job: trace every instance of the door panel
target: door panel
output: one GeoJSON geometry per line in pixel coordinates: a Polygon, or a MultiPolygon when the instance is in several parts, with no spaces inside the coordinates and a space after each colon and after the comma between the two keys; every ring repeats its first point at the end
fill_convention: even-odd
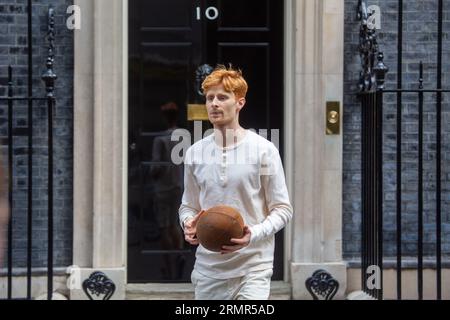
{"type": "MultiPolygon", "coordinates": [[[[249,84],[247,103],[240,117],[243,127],[258,129],[282,129],[283,83],[283,64],[282,1],[274,0],[217,0],[134,0],[129,2],[129,125],[128,282],[189,282],[194,260],[195,248],[184,242],[182,232],[177,220],[183,185],[183,166],[172,163],[170,155],[175,143],[170,140],[171,132],[177,128],[187,129],[193,141],[193,122],[187,120],[187,105],[205,100],[196,93],[195,82],[195,72],[198,66],[207,63],[212,66],[230,63],[242,69],[249,84]],[[214,18],[215,8],[219,14],[214,18]]],[[[276,255],[273,279],[282,279],[283,263],[282,254],[283,242],[281,233],[276,236],[276,255]]],[[[202,122],[203,131],[211,127],[209,122],[202,122]]]]}
{"type": "MultiPolygon", "coordinates": [[[[184,0],[150,0],[145,1],[139,1],[140,10],[139,11],[141,15],[141,28],[150,28],[156,30],[181,29],[186,28],[190,30],[192,25],[192,2],[184,0]]],[[[134,3],[130,3],[130,6],[134,6],[134,3]]]]}
{"type": "MultiPolygon", "coordinates": [[[[269,17],[270,13],[270,0],[255,0],[233,1],[231,6],[228,0],[221,0],[216,1],[220,14],[218,21],[218,31],[224,31],[228,29],[237,29],[234,31],[242,31],[245,29],[261,29],[264,31],[268,31],[270,27],[270,21],[269,17]]],[[[210,1],[212,5],[214,1],[210,1]]]]}
{"type": "Polygon", "coordinates": [[[217,48],[218,54],[218,60],[226,64],[231,63],[238,68],[245,70],[245,76],[249,86],[248,92],[246,98],[247,102],[240,114],[240,121],[243,126],[247,128],[262,129],[270,128],[270,118],[268,112],[270,104],[270,90],[268,80],[269,80],[268,73],[270,72],[269,63],[269,43],[219,43],[217,48]],[[258,79],[265,79],[268,81],[261,81],[258,79]]]}
{"type": "Polygon", "coordinates": [[[186,108],[185,103],[187,97],[194,95],[193,86],[188,86],[187,82],[194,83],[193,54],[193,46],[189,43],[166,43],[155,45],[143,45],[141,57],[142,64],[140,90],[140,102],[139,106],[141,110],[139,119],[141,132],[151,132],[157,130],[163,130],[164,123],[161,119],[161,114],[159,107],[165,103],[171,101],[175,102],[180,109],[180,114],[186,114],[186,108]]]}

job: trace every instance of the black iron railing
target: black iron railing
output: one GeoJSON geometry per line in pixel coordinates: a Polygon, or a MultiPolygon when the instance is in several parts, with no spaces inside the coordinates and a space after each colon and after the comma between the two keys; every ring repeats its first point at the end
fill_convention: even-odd
{"type": "Polygon", "coordinates": [[[378,45],[375,30],[368,25],[369,14],[365,1],[360,1],[359,5],[358,16],[361,21],[360,34],[360,43],[359,47],[362,67],[359,86],[362,109],[362,132],[361,136],[362,142],[362,224],[361,228],[362,232],[361,255],[362,277],[361,281],[365,292],[378,299],[383,299],[382,285],[383,281],[383,222],[382,199],[383,192],[382,151],[382,144],[383,90],[385,75],[388,71],[383,62],[383,54],[378,51],[378,45]],[[373,284],[368,286],[372,275],[366,271],[371,270],[377,274],[373,284]]]}
{"type": "Polygon", "coordinates": [[[7,266],[7,299],[18,298],[12,296],[13,288],[13,233],[14,201],[15,192],[14,187],[14,138],[17,133],[13,128],[15,102],[24,101],[28,104],[27,125],[25,129],[28,142],[27,147],[27,182],[27,233],[19,236],[27,241],[27,251],[26,255],[27,267],[26,295],[25,299],[32,299],[32,285],[33,221],[33,121],[33,103],[39,101],[47,102],[48,136],[48,222],[47,230],[48,248],[47,274],[48,278],[47,289],[48,299],[52,299],[53,287],[53,110],[55,106],[54,87],[56,76],[53,71],[54,55],[55,23],[54,10],[51,6],[48,12],[48,26],[47,39],[49,43],[48,55],[46,65],[47,70],[42,74],[42,79],[45,83],[46,96],[42,97],[33,96],[33,62],[32,27],[32,1],[28,0],[28,70],[28,79],[27,96],[15,96],[14,89],[14,70],[13,66],[8,66],[8,80],[7,97],[0,97],[0,102],[6,102],[8,107],[7,116],[8,122],[8,199],[10,216],[8,225],[7,266]]]}
{"type": "Polygon", "coordinates": [[[362,64],[359,89],[360,89],[362,120],[362,234],[361,256],[362,287],[365,292],[377,299],[383,299],[383,163],[383,99],[390,95],[396,95],[396,197],[396,238],[396,277],[397,299],[402,299],[402,199],[402,141],[403,127],[402,116],[404,112],[402,105],[404,95],[417,94],[416,104],[418,114],[417,129],[417,211],[417,298],[423,300],[424,242],[424,200],[432,202],[432,198],[424,199],[424,168],[423,164],[424,144],[424,95],[430,95],[431,100],[435,96],[436,131],[435,164],[435,203],[436,207],[435,216],[436,233],[435,248],[436,298],[442,299],[442,267],[441,234],[442,219],[441,212],[442,132],[442,94],[450,91],[442,88],[442,52],[443,0],[438,0],[437,61],[436,89],[423,89],[423,61],[418,62],[419,68],[417,87],[413,89],[404,89],[402,81],[403,9],[403,0],[398,0],[397,89],[384,89],[384,80],[387,70],[383,62],[383,54],[379,51],[375,31],[368,26],[367,22],[369,15],[365,0],[359,0],[358,17],[361,21],[360,38],[360,53],[362,64]],[[373,265],[379,268],[379,287],[370,286],[371,274],[366,271],[373,265]]]}

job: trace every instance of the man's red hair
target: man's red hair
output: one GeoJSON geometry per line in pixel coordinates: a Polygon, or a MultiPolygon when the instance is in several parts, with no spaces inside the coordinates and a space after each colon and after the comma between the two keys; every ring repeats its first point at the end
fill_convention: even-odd
{"type": "Polygon", "coordinates": [[[237,98],[245,98],[248,88],[247,83],[243,77],[241,70],[236,70],[232,68],[233,67],[228,68],[220,64],[210,75],[206,77],[202,84],[202,88],[204,95],[212,87],[220,85],[223,85],[225,91],[234,93],[237,98]]]}

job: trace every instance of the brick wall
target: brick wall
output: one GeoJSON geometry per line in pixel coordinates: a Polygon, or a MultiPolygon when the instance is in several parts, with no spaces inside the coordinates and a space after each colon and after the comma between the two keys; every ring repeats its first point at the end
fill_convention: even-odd
{"type": "MultiPolygon", "coordinates": [[[[361,201],[360,197],[361,175],[360,151],[361,133],[360,105],[356,96],[360,67],[360,59],[358,54],[359,28],[360,23],[356,18],[357,0],[345,0],[345,61],[344,122],[344,147],[343,208],[344,256],[348,259],[358,258],[360,254],[361,234],[361,201]]],[[[404,88],[417,88],[418,83],[419,60],[424,62],[424,88],[436,88],[437,66],[437,0],[409,0],[404,2],[402,79],[404,88]]],[[[402,211],[402,248],[404,256],[415,256],[417,252],[417,222],[418,136],[418,103],[417,94],[403,95],[403,123],[402,146],[403,153],[402,176],[403,192],[402,211]]],[[[384,203],[384,251],[386,256],[394,256],[396,252],[396,125],[396,94],[386,94],[384,101],[383,137],[384,203]]],[[[435,247],[435,219],[436,199],[434,191],[435,187],[436,114],[435,96],[426,93],[424,108],[424,144],[423,148],[424,186],[424,255],[434,256],[435,247]]],[[[385,63],[390,70],[387,76],[386,89],[395,89],[397,81],[397,51],[398,0],[368,0],[368,5],[379,5],[381,9],[382,29],[378,31],[379,46],[385,57],[385,63]]],[[[449,104],[450,94],[445,94],[443,98],[442,131],[442,220],[442,250],[447,256],[450,252],[450,113],[449,104]]],[[[443,49],[443,87],[450,89],[450,80],[448,72],[450,65],[450,5],[444,0],[443,49]]]]}
{"type": "MultiPolygon", "coordinates": [[[[54,266],[64,266],[72,264],[72,219],[73,205],[72,201],[73,137],[73,32],[66,28],[66,9],[74,1],[66,0],[33,0],[33,91],[35,96],[45,97],[45,88],[40,76],[44,70],[48,47],[46,39],[48,5],[52,4],[56,11],[56,31],[54,71],[58,77],[55,90],[56,104],[54,128],[54,266]]],[[[14,72],[15,95],[23,96],[27,94],[27,0],[0,0],[0,96],[7,95],[7,66],[12,64],[14,72]]],[[[46,267],[47,255],[47,171],[48,152],[47,147],[46,103],[36,102],[32,105],[34,109],[33,132],[34,137],[33,190],[33,267],[46,267]]],[[[14,136],[14,184],[13,239],[13,262],[16,267],[26,267],[27,231],[27,205],[28,161],[27,136],[14,136]]],[[[2,142],[2,163],[7,164],[7,108],[6,103],[0,103],[0,138],[2,142]]],[[[27,103],[14,102],[14,128],[28,128],[27,103]]]]}

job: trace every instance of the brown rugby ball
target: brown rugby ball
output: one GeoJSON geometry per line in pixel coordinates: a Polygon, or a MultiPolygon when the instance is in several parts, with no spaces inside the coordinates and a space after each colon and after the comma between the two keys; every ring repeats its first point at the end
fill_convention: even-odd
{"type": "Polygon", "coordinates": [[[235,245],[229,240],[232,238],[242,238],[243,234],[244,222],[240,212],[230,206],[220,205],[211,208],[203,212],[197,223],[196,229],[198,241],[202,246],[211,251],[220,252],[223,245],[235,245]]]}

